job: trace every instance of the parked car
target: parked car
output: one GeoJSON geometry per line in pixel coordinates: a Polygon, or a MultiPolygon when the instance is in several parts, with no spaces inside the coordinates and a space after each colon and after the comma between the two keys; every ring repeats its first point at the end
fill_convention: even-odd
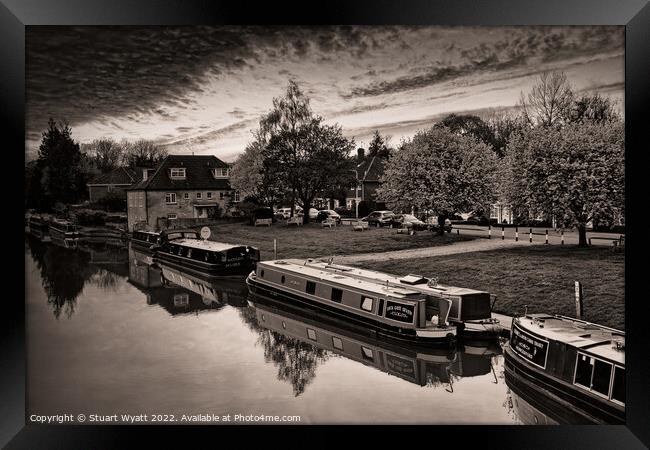
{"type": "Polygon", "coordinates": [[[334,219],[338,225],[341,223],[341,217],[339,214],[332,210],[319,210],[316,219],[317,222],[322,222],[328,219],[334,219]]]}
{"type": "Polygon", "coordinates": [[[472,215],[467,218],[466,224],[475,225],[486,226],[490,224],[490,222],[488,218],[484,216],[472,215]]]}
{"type": "Polygon", "coordinates": [[[387,210],[383,210],[379,211],[373,211],[364,219],[368,221],[369,226],[374,226],[378,227],[389,226],[389,227],[393,226],[393,219],[394,215],[393,211],[387,210]]]}
{"type": "Polygon", "coordinates": [[[310,208],[309,211],[309,216],[310,220],[316,220],[317,217],[319,212],[316,208],[310,208]]]}
{"type": "Polygon", "coordinates": [[[392,219],[392,226],[399,228],[403,227],[406,228],[411,228],[417,231],[429,230],[430,226],[428,224],[418,219],[414,216],[410,214],[395,214],[392,219]]]}

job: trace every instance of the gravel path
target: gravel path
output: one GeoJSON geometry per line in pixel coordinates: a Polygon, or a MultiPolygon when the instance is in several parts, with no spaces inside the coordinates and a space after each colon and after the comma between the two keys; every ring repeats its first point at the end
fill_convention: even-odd
{"type": "MultiPolygon", "coordinates": [[[[523,245],[522,241],[516,242],[512,240],[488,239],[478,239],[470,241],[456,242],[452,244],[442,246],[400,250],[377,253],[356,254],[343,256],[335,256],[334,261],[341,264],[363,262],[390,259],[402,259],[421,258],[471,252],[486,251],[523,245]]],[[[531,245],[526,242],[525,244],[531,245]]]]}

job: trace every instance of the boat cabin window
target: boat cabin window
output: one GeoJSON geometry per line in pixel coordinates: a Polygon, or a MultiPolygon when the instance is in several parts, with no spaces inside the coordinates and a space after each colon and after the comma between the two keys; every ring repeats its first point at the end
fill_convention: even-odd
{"type": "Polygon", "coordinates": [[[374,304],[374,299],[369,297],[366,297],[362,296],[361,303],[361,308],[366,311],[372,311],[374,304]]]}
{"type": "Polygon", "coordinates": [[[336,288],[332,288],[331,296],[331,300],[337,302],[337,303],[341,303],[342,299],[342,290],[336,288]]]}
{"type": "Polygon", "coordinates": [[[591,383],[591,378],[593,370],[592,359],[586,355],[582,354],[578,354],[576,368],[574,383],[585,387],[589,390],[591,383]]]}
{"type": "Polygon", "coordinates": [[[307,333],[310,340],[316,341],[317,340],[316,336],[316,332],[313,329],[307,328],[307,333]]]}
{"type": "Polygon", "coordinates": [[[283,274],[281,277],[281,283],[284,284],[285,282],[285,277],[283,274]]]}
{"type": "Polygon", "coordinates": [[[264,271],[263,268],[260,272],[260,277],[262,277],[263,279],[264,275],[264,271]]]}
{"type": "Polygon", "coordinates": [[[594,366],[594,371],[592,383],[592,389],[597,392],[605,396],[609,396],[609,390],[611,378],[612,370],[612,364],[596,359],[594,366]]]}
{"type": "Polygon", "coordinates": [[[311,294],[315,294],[316,286],[315,282],[309,281],[307,281],[306,284],[306,293],[311,294]]]}
{"type": "Polygon", "coordinates": [[[383,316],[384,299],[379,299],[379,304],[377,313],[379,316],[383,316]]]}
{"type": "Polygon", "coordinates": [[[365,359],[372,361],[374,361],[374,355],[372,349],[366,348],[368,347],[361,347],[362,351],[362,355],[364,358],[365,359]]]}
{"type": "Polygon", "coordinates": [[[596,392],[604,396],[609,397],[609,393],[611,381],[613,365],[611,363],[601,360],[579,353],[577,357],[576,371],[574,381],[575,384],[583,387],[591,391],[596,392]]]}
{"type": "Polygon", "coordinates": [[[332,339],[333,347],[340,350],[343,350],[343,344],[341,339],[333,336],[332,339]]]}
{"type": "Polygon", "coordinates": [[[614,371],[614,377],[612,389],[612,393],[611,398],[622,403],[625,403],[625,369],[619,366],[615,366],[614,371]]]}

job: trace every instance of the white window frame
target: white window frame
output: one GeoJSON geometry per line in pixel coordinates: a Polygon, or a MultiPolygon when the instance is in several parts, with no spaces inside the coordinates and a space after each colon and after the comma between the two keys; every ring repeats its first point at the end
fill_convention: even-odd
{"type": "Polygon", "coordinates": [[[620,404],[620,402],[612,398],[613,382],[615,369],[618,365],[622,370],[626,368],[606,359],[600,358],[584,352],[578,351],[577,353],[572,384],[577,387],[596,395],[614,402],[620,404]],[[598,360],[612,366],[610,373],[610,380],[608,394],[606,395],[594,390],[592,386],[593,384],[593,378],[595,367],[595,360],[598,360]],[[591,378],[589,387],[576,383],[575,379],[577,374],[578,360],[579,356],[586,356],[586,357],[594,360],[594,364],[592,364],[591,378]]]}
{"type": "Polygon", "coordinates": [[[317,341],[317,336],[315,330],[311,329],[312,328],[307,328],[307,334],[309,339],[313,341],[317,341]],[[312,336],[313,334],[313,338],[312,336]]]}
{"type": "Polygon", "coordinates": [[[173,179],[185,179],[186,177],[186,168],[170,168],[170,178],[173,179]]]}
{"type": "Polygon", "coordinates": [[[342,339],[338,337],[334,336],[332,336],[332,344],[335,349],[343,351],[344,350],[343,345],[342,339]]]}
{"type": "Polygon", "coordinates": [[[235,191],[234,196],[234,202],[240,202],[240,193],[239,191],[235,191]]]}
{"type": "Polygon", "coordinates": [[[170,193],[166,193],[165,196],[165,201],[167,205],[170,205],[177,204],[177,197],[176,193],[172,192],[170,193]],[[173,197],[173,201],[171,200],[173,197]]]}
{"type": "Polygon", "coordinates": [[[190,199],[190,195],[189,192],[185,192],[183,195],[183,197],[185,200],[189,200],[190,199]]]}
{"type": "Polygon", "coordinates": [[[216,168],[214,169],[213,170],[213,174],[214,178],[229,178],[230,168],[216,168]]]}
{"type": "Polygon", "coordinates": [[[178,218],[177,214],[173,213],[169,213],[168,215],[167,213],[167,219],[170,220],[176,220],[178,218]]]}
{"type": "Polygon", "coordinates": [[[202,192],[197,192],[196,195],[196,199],[202,199],[202,192]]]}
{"type": "Polygon", "coordinates": [[[361,309],[367,312],[372,312],[374,307],[374,298],[365,296],[362,296],[361,307],[361,309]],[[370,301],[370,305],[369,309],[365,306],[363,306],[367,304],[367,301],[370,301]]]}
{"type": "Polygon", "coordinates": [[[208,199],[212,199],[213,196],[211,195],[214,193],[210,192],[207,192],[206,197],[208,199]]]}

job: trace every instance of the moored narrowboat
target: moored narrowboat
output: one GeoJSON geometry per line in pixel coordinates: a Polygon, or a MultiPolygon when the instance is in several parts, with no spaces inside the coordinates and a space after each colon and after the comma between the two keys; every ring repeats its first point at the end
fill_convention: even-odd
{"type": "Polygon", "coordinates": [[[455,342],[456,334],[456,327],[450,325],[447,321],[451,301],[440,298],[439,316],[428,315],[426,304],[426,297],[421,293],[404,286],[393,286],[351,277],[343,273],[333,273],[307,264],[305,260],[288,259],[259,262],[255,271],[251,272],[246,281],[252,294],[265,296],[291,304],[296,304],[346,320],[378,336],[419,344],[442,344],[449,345],[455,342]]]}
{"type": "Polygon", "coordinates": [[[177,239],[185,238],[192,239],[199,239],[199,234],[194,230],[166,230],[161,232],[157,232],[142,230],[134,230],[130,237],[132,244],[142,249],[147,249],[153,251],[157,250],[160,247],[166,242],[177,239]]]}
{"type": "Polygon", "coordinates": [[[52,219],[49,224],[49,231],[50,235],[54,238],[56,237],[64,239],[74,239],[79,237],[79,233],[75,224],[68,220],[62,219],[52,219]]]}
{"type": "Polygon", "coordinates": [[[569,411],[563,415],[565,423],[606,424],[625,424],[625,332],[565,316],[540,314],[528,314],[523,317],[513,319],[510,342],[504,351],[506,383],[519,396],[532,399],[539,410],[569,411]]]}
{"type": "Polygon", "coordinates": [[[488,292],[459,287],[438,284],[437,281],[419,275],[411,274],[401,277],[387,273],[321,261],[308,260],[307,265],[334,273],[341,273],[354,278],[376,282],[398,287],[407,287],[425,295],[427,300],[427,311],[429,315],[439,314],[439,299],[446,299],[452,302],[447,320],[458,327],[458,336],[470,340],[492,341],[497,338],[501,329],[498,319],[492,317],[492,297],[488,292]]]}
{"type": "Polygon", "coordinates": [[[49,237],[48,233],[49,231],[49,221],[44,217],[40,215],[36,214],[29,215],[28,224],[29,233],[43,240],[45,237],[49,237]]]}
{"type": "Polygon", "coordinates": [[[169,265],[174,266],[186,272],[205,277],[243,277],[253,269],[260,258],[260,253],[257,248],[243,245],[236,245],[184,237],[163,242],[154,255],[154,262],[162,261],[169,265]]]}

